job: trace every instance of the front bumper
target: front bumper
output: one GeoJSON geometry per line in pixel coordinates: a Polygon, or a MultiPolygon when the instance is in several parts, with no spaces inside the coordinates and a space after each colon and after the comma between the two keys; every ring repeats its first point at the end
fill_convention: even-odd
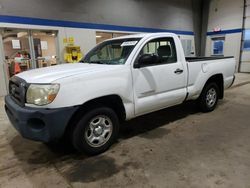
{"type": "Polygon", "coordinates": [[[52,109],[36,108],[26,107],[22,107],[17,104],[12,99],[9,95],[5,97],[5,110],[11,123],[22,136],[28,139],[45,142],[48,142],[59,139],[63,136],[65,129],[69,122],[72,116],[76,111],[79,107],[71,107],[52,109]]]}

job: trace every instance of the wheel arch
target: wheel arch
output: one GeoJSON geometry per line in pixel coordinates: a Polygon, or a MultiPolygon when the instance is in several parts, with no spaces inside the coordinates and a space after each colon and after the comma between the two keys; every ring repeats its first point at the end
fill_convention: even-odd
{"type": "Polygon", "coordinates": [[[90,109],[92,109],[96,107],[105,106],[110,108],[114,110],[114,111],[117,115],[120,122],[124,121],[126,118],[126,113],[125,108],[122,101],[121,97],[119,95],[113,94],[115,95],[109,95],[92,99],[82,104],[79,108],[72,116],[68,124],[65,129],[64,134],[65,135],[70,134],[80,117],[90,109]]]}
{"type": "Polygon", "coordinates": [[[216,83],[219,89],[219,99],[223,99],[224,95],[224,81],[223,74],[221,73],[217,74],[216,74],[212,76],[208,79],[204,85],[202,90],[204,89],[206,85],[213,82],[216,83]]]}

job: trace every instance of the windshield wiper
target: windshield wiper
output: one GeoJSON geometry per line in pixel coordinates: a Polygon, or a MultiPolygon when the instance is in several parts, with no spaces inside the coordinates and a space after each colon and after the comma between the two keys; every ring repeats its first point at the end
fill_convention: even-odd
{"type": "Polygon", "coordinates": [[[103,62],[99,61],[90,61],[91,65],[92,63],[95,64],[105,64],[103,62]]]}
{"type": "Polygon", "coordinates": [[[112,63],[98,61],[88,61],[80,60],[82,61],[78,61],[82,63],[95,64],[110,64],[112,63]]]}
{"type": "Polygon", "coordinates": [[[100,61],[88,61],[80,60],[79,62],[83,63],[94,64],[104,64],[100,61]]]}
{"type": "Polygon", "coordinates": [[[86,61],[82,60],[78,61],[81,63],[88,63],[86,61]]]}

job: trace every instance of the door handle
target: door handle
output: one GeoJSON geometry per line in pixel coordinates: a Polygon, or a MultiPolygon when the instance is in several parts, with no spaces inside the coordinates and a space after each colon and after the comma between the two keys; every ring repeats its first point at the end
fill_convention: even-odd
{"type": "Polygon", "coordinates": [[[178,68],[178,70],[177,68],[174,72],[175,74],[179,74],[183,73],[183,70],[178,68]]]}

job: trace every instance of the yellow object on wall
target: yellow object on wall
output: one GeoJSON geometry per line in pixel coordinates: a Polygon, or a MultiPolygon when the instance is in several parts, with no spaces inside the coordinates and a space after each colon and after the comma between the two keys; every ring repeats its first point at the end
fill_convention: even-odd
{"type": "Polygon", "coordinates": [[[70,45],[74,45],[74,38],[73,37],[69,37],[68,40],[68,44],[70,45]]]}
{"type": "Polygon", "coordinates": [[[80,46],[67,46],[65,47],[64,60],[69,63],[74,63],[79,62],[82,58],[83,57],[80,49],[80,46]]]}
{"type": "Polygon", "coordinates": [[[69,38],[65,38],[64,37],[63,42],[65,46],[64,59],[67,63],[74,63],[79,62],[82,58],[83,56],[81,52],[80,46],[75,46],[74,43],[74,37],[67,37],[69,38]]]}
{"type": "Polygon", "coordinates": [[[63,44],[66,45],[67,45],[68,41],[68,38],[63,38],[63,44]]]}

